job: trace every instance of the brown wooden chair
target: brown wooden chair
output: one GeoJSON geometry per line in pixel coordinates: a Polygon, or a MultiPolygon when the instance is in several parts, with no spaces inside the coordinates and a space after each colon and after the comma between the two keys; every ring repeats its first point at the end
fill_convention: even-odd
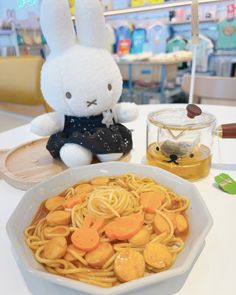
{"type": "Polygon", "coordinates": [[[23,56],[19,57],[8,57],[0,58],[0,102],[7,105],[11,104],[18,105],[24,105],[25,111],[28,106],[43,106],[43,110],[47,112],[50,109],[44,100],[40,88],[40,74],[41,70],[44,60],[39,56],[23,56]]]}
{"type": "MultiPolygon", "coordinates": [[[[194,99],[194,103],[200,104],[203,103],[208,104],[231,105],[236,105],[236,78],[221,77],[201,76],[197,75],[195,80],[194,99]]],[[[191,75],[185,75],[182,84],[182,88],[185,93],[189,94],[190,90],[190,85],[191,75]]]]}

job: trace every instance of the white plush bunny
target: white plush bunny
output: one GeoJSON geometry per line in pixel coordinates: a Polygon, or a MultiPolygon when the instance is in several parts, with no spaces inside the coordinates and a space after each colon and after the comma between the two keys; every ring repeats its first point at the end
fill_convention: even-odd
{"type": "Polygon", "coordinates": [[[137,105],[130,103],[117,104],[122,92],[122,78],[118,67],[113,58],[106,49],[106,33],[105,22],[99,0],[77,0],[75,7],[77,34],[74,29],[69,10],[68,0],[43,0],[41,6],[41,23],[42,29],[52,53],[43,66],[41,80],[41,88],[45,99],[55,112],[43,115],[33,120],[31,124],[31,131],[41,136],[51,136],[48,143],[47,147],[54,158],[61,158],[64,163],[70,167],[90,164],[94,153],[102,161],[118,160],[125,153],[132,149],[132,137],[130,131],[120,123],[130,122],[138,117],[137,105]]]}

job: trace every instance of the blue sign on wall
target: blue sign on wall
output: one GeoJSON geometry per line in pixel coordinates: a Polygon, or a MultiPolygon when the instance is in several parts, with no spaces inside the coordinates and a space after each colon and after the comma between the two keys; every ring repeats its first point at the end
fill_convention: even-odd
{"type": "Polygon", "coordinates": [[[37,4],[37,0],[17,0],[17,6],[18,8],[22,8],[26,7],[35,6],[37,4]]]}

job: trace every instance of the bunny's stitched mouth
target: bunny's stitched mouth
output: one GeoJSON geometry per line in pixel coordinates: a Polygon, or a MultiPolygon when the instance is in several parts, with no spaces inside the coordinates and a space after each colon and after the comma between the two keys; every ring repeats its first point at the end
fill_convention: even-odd
{"type": "Polygon", "coordinates": [[[93,105],[97,105],[97,99],[96,99],[92,101],[87,101],[86,104],[87,102],[87,107],[89,107],[93,105]]]}

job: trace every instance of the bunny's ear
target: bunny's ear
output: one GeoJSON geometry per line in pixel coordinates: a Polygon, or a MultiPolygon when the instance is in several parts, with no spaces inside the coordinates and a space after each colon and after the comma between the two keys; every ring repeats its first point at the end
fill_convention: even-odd
{"type": "Polygon", "coordinates": [[[40,11],[41,25],[43,33],[51,50],[53,55],[58,55],[67,49],[71,47],[76,44],[76,36],[71,17],[70,13],[68,0],[42,0],[41,9],[40,11]]]}
{"type": "Polygon", "coordinates": [[[98,0],[76,0],[75,8],[75,12],[77,32],[78,37],[80,45],[89,47],[102,48],[106,48],[106,34],[105,19],[103,15],[101,4],[98,0]]]}

